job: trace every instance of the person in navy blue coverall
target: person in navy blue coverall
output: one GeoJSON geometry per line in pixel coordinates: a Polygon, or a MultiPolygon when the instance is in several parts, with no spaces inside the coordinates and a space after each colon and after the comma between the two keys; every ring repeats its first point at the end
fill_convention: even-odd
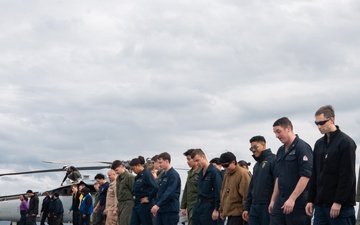
{"type": "Polygon", "coordinates": [[[153,220],[152,215],[150,210],[154,204],[154,199],[156,195],[158,188],[154,178],[152,174],[147,170],[143,166],[143,162],[138,158],[134,158],[136,159],[131,160],[129,164],[132,171],[134,171],[137,175],[135,178],[132,190],[134,201],[134,205],[132,211],[130,222],[130,225],[153,225],[153,220]]]}
{"type": "Polygon", "coordinates": [[[171,160],[170,154],[166,152],[159,154],[157,161],[160,167],[164,171],[160,177],[158,181],[158,187],[159,185],[158,193],[155,205],[151,209],[152,214],[156,217],[155,222],[156,225],[177,225],[179,218],[180,205],[179,200],[181,188],[181,180],[179,175],[170,164],[171,160]]]}
{"type": "Polygon", "coordinates": [[[313,160],[312,150],[310,146],[296,135],[294,133],[291,121],[287,117],[283,117],[274,122],[273,126],[273,130],[276,136],[283,144],[278,150],[276,157],[277,177],[275,181],[274,189],[269,207],[270,219],[270,225],[310,225],[312,219],[305,213],[305,207],[307,200],[307,185],[311,175],[313,160]]]}
{"type": "Polygon", "coordinates": [[[197,202],[194,206],[193,217],[193,225],[217,225],[223,221],[219,221],[220,216],[219,212],[220,202],[220,192],[222,184],[222,177],[221,173],[213,164],[209,163],[206,157],[204,152],[200,149],[195,149],[191,155],[191,156],[195,163],[197,163],[199,167],[203,167],[199,174],[198,193],[198,198],[197,202]]]}

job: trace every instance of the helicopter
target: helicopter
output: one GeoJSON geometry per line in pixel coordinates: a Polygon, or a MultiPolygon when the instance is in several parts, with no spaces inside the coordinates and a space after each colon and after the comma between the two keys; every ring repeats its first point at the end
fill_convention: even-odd
{"type": "MultiPolygon", "coordinates": [[[[33,192],[38,196],[39,200],[39,213],[36,219],[37,222],[40,222],[41,218],[40,213],[42,202],[45,197],[45,193],[47,192],[51,195],[55,193],[55,192],[59,193],[63,206],[65,212],[63,215],[63,223],[72,223],[72,214],[65,213],[69,209],[72,203],[72,192],[71,188],[72,184],[68,179],[65,185],[61,186],[51,189],[43,191],[33,192]]],[[[9,195],[0,196],[0,221],[10,221],[10,225],[17,225],[20,218],[20,211],[19,204],[20,206],[19,196],[26,193],[22,193],[9,195]]],[[[69,162],[58,162],[44,161],[42,162],[53,164],[66,164],[89,163],[99,163],[107,165],[98,166],[76,167],[79,171],[93,170],[110,169],[112,162],[87,162],[83,161],[69,162]]],[[[0,174],[0,180],[2,176],[9,176],[29,174],[42,173],[57,172],[64,171],[63,166],[62,168],[41,170],[18,172],[6,173],[0,174]]],[[[89,175],[83,175],[83,179],[77,183],[78,185],[83,184],[90,189],[90,193],[94,201],[94,195],[96,191],[93,185],[94,185],[95,181],[94,180],[90,180],[89,175]]],[[[126,161],[122,161],[127,170],[131,171],[129,163],[130,163],[130,160],[126,161]]],[[[187,220],[186,217],[180,217],[179,224],[185,224],[187,220]]],[[[189,169],[179,168],[173,168],[179,171],[186,171],[189,169]]],[[[149,159],[146,159],[146,162],[149,162],[149,159]]],[[[180,199],[182,195],[183,191],[182,189],[180,199]]]]}
{"type": "MultiPolygon", "coordinates": [[[[21,193],[17,194],[0,196],[0,221],[10,221],[10,224],[16,225],[20,218],[20,211],[19,207],[20,203],[19,198],[20,195],[26,193],[21,193]]],[[[57,192],[60,196],[60,198],[63,204],[64,210],[69,209],[72,203],[72,193],[71,189],[72,183],[67,179],[67,183],[62,186],[47,190],[43,191],[33,191],[38,196],[39,200],[39,213],[40,211],[42,202],[45,197],[45,193],[47,192],[51,195],[57,192]]],[[[40,173],[59,172],[65,170],[62,168],[58,168],[54,169],[39,170],[19,172],[4,173],[0,174],[0,178],[4,176],[9,176],[40,173]]],[[[94,180],[90,180],[89,175],[83,175],[83,179],[77,183],[78,185],[83,184],[90,189],[92,197],[94,197],[95,190],[93,186],[95,182],[94,180]]],[[[99,162],[108,165],[96,166],[90,166],[76,167],[79,171],[98,170],[110,168],[112,162],[99,162]]],[[[70,214],[64,213],[63,223],[69,222],[70,224],[72,221],[72,215],[70,214]]],[[[37,222],[41,221],[40,212],[37,217],[37,222]]],[[[45,163],[60,164],[52,162],[44,161],[45,163]]],[[[128,162],[124,162],[125,165],[128,165],[128,162]]]]}

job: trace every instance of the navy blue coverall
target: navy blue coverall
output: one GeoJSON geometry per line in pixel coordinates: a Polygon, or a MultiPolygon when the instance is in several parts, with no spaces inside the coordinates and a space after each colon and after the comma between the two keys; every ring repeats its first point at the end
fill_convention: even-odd
{"type": "Polygon", "coordinates": [[[220,202],[220,192],[222,184],[222,176],[220,171],[212,164],[210,164],[207,169],[204,176],[203,173],[203,169],[199,172],[198,191],[198,198],[197,202],[194,206],[193,217],[192,216],[193,225],[217,225],[219,220],[212,220],[212,214],[215,209],[219,210],[220,202]]]}
{"type": "Polygon", "coordinates": [[[298,182],[301,177],[306,177],[310,178],[312,170],[313,158],[312,150],[310,146],[296,135],[296,137],[286,153],[284,145],[279,148],[276,156],[276,160],[278,185],[279,192],[270,217],[271,225],[311,225],[311,218],[306,215],[305,208],[307,201],[307,186],[305,189],[296,200],[293,211],[289,214],[284,214],[281,208],[288,199],[294,190],[298,182]]]}
{"type": "Polygon", "coordinates": [[[157,194],[156,204],[160,209],[157,211],[155,223],[157,225],[177,225],[179,220],[179,216],[180,206],[179,200],[181,189],[181,180],[179,174],[172,167],[168,171],[163,173],[159,179],[158,186],[159,184],[158,196],[157,194]]]}
{"type": "Polygon", "coordinates": [[[156,195],[158,188],[154,178],[152,174],[148,170],[144,169],[135,178],[132,190],[134,201],[134,207],[133,207],[130,221],[130,225],[153,225],[152,215],[150,210],[154,204],[154,199],[156,195]],[[149,203],[140,203],[141,198],[148,197],[149,203]]]}

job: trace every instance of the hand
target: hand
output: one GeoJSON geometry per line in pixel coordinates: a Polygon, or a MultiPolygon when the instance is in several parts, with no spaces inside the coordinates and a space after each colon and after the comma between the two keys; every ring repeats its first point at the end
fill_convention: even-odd
{"type": "Polygon", "coordinates": [[[337,203],[333,203],[333,204],[330,210],[330,217],[333,218],[337,218],[335,217],[339,216],[341,208],[342,205],[337,203]]]}
{"type": "Polygon", "coordinates": [[[67,213],[70,214],[70,210],[69,209],[67,213]]]}
{"type": "Polygon", "coordinates": [[[247,211],[243,211],[242,216],[243,220],[248,222],[249,216],[249,212],[247,211]]]}
{"type": "Polygon", "coordinates": [[[98,207],[96,206],[93,211],[96,213],[98,209],[98,207]]]}
{"type": "Polygon", "coordinates": [[[310,202],[306,204],[305,210],[307,215],[311,217],[313,216],[313,203],[310,202]]]}
{"type": "Polygon", "coordinates": [[[142,204],[147,203],[149,203],[148,197],[144,197],[140,199],[140,203],[142,204]]]}
{"type": "Polygon", "coordinates": [[[113,210],[113,216],[116,216],[117,214],[117,210],[113,210]]]}
{"type": "Polygon", "coordinates": [[[212,214],[212,220],[214,221],[218,219],[219,217],[219,210],[218,212],[215,208],[212,214]]]}
{"type": "Polygon", "coordinates": [[[186,209],[181,209],[181,214],[184,218],[186,215],[186,209]]]}
{"type": "Polygon", "coordinates": [[[82,218],[85,218],[86,216],[86,214],[84,214],[83,213],[82,218]]]}
{"type": "Polygon", "coordinates": [[[268,210],[269,214],[271,214],[274,204],[274,201],[271,201],[269,205],[268,210]]]}
{"type": "Polygon", "coordinates": [[[106,208],[103,212],[103,215],[107,215],[108,211],[106,208]]]}
{"type": "Polygon", "coordinates": [[[157,212],[159,209],[160,208],[156,205],[155,205],[151,208],[151,212],[155,218],[157,212]]]}
{"type": "Polygon", "coordinates": [[[295,203],[295,201],[291,199],[288,199],[281,208],[282,210],[283,208],[283,213],[286,214],[290,214],[293,210],[295,203]]]}

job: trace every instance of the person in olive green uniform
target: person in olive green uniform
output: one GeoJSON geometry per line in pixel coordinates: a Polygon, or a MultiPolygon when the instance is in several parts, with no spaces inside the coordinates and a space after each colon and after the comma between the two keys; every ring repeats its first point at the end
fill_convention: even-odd
{"type": "Polygon", "coordinates": [[[187,163],[191,169],[188,171],[188,175],[183,194],[181,202],[181,215],[185,217],[187,214],[187,217],[188,225],[192,225],[192,215],[194,204],[196,203],[198,195],[198,179],[201,168],[197,166],[197,164],[192,160],[191,155],[194,150],[195,149],[188,149],[184,154],[185,157],[186,155],[187,163]]]}
{"type": "Polygon", "coordinates": [[[118,225],[129,225],[130,223],[131,214],[134,203],[133,198],[132,192],[132,188],[134,183],[134,176],[127,170],[125,166],[121,161],[117,160],[116,159],[113,163],[111,168],[117,172],[118,176],[116,182],[118,206],[118,225]]]}

